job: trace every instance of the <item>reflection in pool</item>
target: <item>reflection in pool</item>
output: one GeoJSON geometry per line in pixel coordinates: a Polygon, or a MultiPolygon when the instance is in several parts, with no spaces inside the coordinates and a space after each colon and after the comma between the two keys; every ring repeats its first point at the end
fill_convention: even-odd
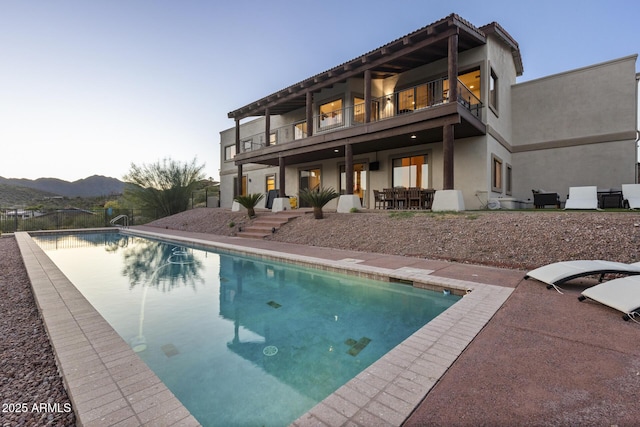
{"type": "Polygon", "coordinates": [[[405,285],[367,280],[243,256],[221,253],[113,233],[47,236],[33,236],[48,255],[104,317],[203,425],[245,426],[250,425],[282,426],[289,424],[458,300],[456,296],[417,289],[405,285]]]}

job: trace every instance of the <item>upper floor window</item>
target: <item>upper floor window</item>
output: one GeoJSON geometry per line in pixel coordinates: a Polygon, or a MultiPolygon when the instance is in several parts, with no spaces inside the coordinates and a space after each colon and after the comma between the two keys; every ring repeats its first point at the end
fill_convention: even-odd
{"type": "Polygon", "coordinates": [[[498,79],[497,75],[493,69],[491,69],[490,76],[489,99],[489,104],[493,109],[498,110],[498,79]]]}
{"type": "Polygon", "coordinates": [[[269,145],[276,145],[277,143],[277,132],[272,132],[274,133],[270,133],[269,138],[269,145]]]}
{"type": "Polygon", "coordinates": [[[301,121],[303,122],[296,123],[294,126],[294,138],[295,140],[302,139],[307,137],[307,125],[306,121],[301,121]]]}
{"type": "Polygon", "coordinates": [[[252,151],[253,141],[252,139],[248,139],[241,142],[242,152],[243,152],[252,151]]]}
{"type": "Polygon", "coordinates": [[[334,127],[342,126],[344,122],[343,121],[343,103],[342,99],[338,99],[331,102],[320,105],[319,110],[320,115],[319,126],[320,130],[328,129],[334,127]]]}
{"type": "Polygon", "coordinates": [[[231,160],[235,157],[236,153],[236,146],[234,145],[228,145],[230,146],[225,146],[224,159],[225,160],[231,160]]]}
{"type": "Polygon", "coordinates": [[[397,112],[400,114],[408,112],[427,107],[428,105],[428,92],[427,85],[421,85],[398,92],[397,97],[397,112]]]}
{"type": "MultiPolygon", "coordinates": [[[[365,123],[365,106],[364,99],[359,97],[354,97],[353,118],[353,123],[358,124],[365,123]]],[[[371,100],[371,114],[370,121],[378,121],[380,117],[379,106],[379,101],[375,100],[371,100]]]]}

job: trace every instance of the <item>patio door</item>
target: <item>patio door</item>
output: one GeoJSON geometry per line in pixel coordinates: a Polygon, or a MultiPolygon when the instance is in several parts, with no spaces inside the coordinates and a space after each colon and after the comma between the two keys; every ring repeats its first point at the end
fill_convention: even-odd
{"type": "MultiPolygon", "coordinates": [[[[309,189],[313,191],[319,191],[321,184],[321,170],[318,168],[300,170],[299,175],[299,192],[305,189],[309,189]]],[[[299,198],[298,202],[300,207],[311,207],[299,198]]]]}
{"type": "MultiPolygon", "coordinates": [[[[365,163],[354,163],[353,167],[354,169],[354,177],[353,181],[354,183],[353,194],[359,197],[363,207],[367,207],[367,172],[365,163]]],[[[340,165],[340,194],[346,194],[346,169],[345,165],[340,165]]]]}

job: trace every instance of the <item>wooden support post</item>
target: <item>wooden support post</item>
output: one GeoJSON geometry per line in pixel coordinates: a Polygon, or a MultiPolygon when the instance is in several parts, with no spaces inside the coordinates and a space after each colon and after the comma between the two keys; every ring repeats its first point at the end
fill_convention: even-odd
{"type": "Polygon", "coordinates": [[[283,156],[279,156],[279,197],[285,197],[286,195],[285,182],[286,184],[285,173],[285,161],[283,156]]]}
{"type": "Polygon", "coordinates": [[[314,125],[313,120],[313,99],[312,92],[308,91],[306,94],[306,115],[307,133],[307,137],[311,137],[313,134],[313,129],[314,125]]]}
{"type": "Polygon", "coordinates": [[[353,159],[352,146],[348,142],[345,146],[345,195],[353,195],[354,187],[354,174],[353,159]]]}
{"type": "Polygon", "coordinates": [[[270,129],[271,131],[270,124],[270,109],[266,107],[265,112],[265,147],[271,146],[270,145],[270,129]]]}
{"type": "Polygon", "coordinates": [[[365,123],[369,123],[371,120],[371,112],[372,114],[371,108],[372,104],[371,85],[371,70],[365,70],[364,75],[364,102],[365,104],[364,109],[365,117],[364,119],[365,123]]]}
{"type": "Polygon", "coordinates": [[[238,164],[240,165],[237,165],[237,183],[236,192],[235,196],[243,195],[243,190],[242,186],[243,182],[243,168],[242,164],[238,164]]]}
{"type": "MultiPolygon", "coordinates": [[[[454,124],[443,126],[443,190],[454,190],[454,143],[455,139],[454,124]]],[[[448,42],[448,62],[449,102],[457,103],[457,86],[458,64],[458,35],[454,34],[449,37],[448,42]]]]}

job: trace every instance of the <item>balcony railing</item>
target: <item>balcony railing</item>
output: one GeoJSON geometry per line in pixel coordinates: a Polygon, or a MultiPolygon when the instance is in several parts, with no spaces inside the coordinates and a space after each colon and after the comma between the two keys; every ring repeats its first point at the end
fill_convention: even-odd
{"type": "MultiPolygon", "coordinates": [[[[434,107],[449,102],[449,91],[446,79],[438,79],[371,100],[371,113],[370,122],[376,122],[434,107]]],[[[365,103],[359,103],[354,105],[317,115],[313,117],[314,129],[314,134],[320,134],[361,125],[365,123],[365,103]]],[[[276,135],[275,144],[286,143],[307,137],[307,121],[300,121],[277,128],[271,129],[271,133],[276,135]]],[[[478,118],[481,118],[482,103],[471,90],[458,80],[458,102],[478,118]]],[[[240,151],[245,152],[256,150],[265,147],[265,135],[263,133],[241,138],[240,151]]]]}

